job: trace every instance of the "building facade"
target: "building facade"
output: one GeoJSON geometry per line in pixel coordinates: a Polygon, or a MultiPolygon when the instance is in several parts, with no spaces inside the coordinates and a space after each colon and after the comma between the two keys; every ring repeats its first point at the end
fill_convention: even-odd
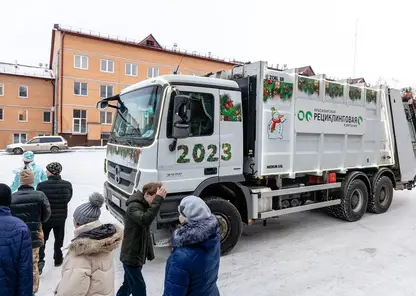
{"type": "Polygon", "coordinates": [[[52,34],[50,64],[56,77],[56,90],[55,105],[56,115],[54,123],[55,132],[65,137],[70,146],[79,145],[101,145],[109,134],[114,117],[112,110],[100,111],[96,109],[96,105],[99,100],[116,94],[126,87],[142,80],[160,75],[174,73],[180,64],[178,74],[191,75],[204,75],[210,72],[231,68],[235,62],[221,60],[206,56],[201,56],[195,53],[189,54],[173,49],[169,50],[162,47],[152,35],[138,42],[129,39],[109,36],[97,33],[85,32],[55,25],[52,34]]]}
{"type": "Polygon", "coordinates": [[[0,149],[4,149],[9,144],[21,142],[25,142],[34,136],[43,135],[50,135],[53,131],[52,125],[53,117],[54,93],[54,77],[51,70],[43,67],[35,67],[16,64],[0,63],[0,149]]]}

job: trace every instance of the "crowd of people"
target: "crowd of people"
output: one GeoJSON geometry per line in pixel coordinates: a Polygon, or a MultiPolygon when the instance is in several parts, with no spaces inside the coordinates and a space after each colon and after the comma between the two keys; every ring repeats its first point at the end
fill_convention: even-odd
{"type": "MultiPolygon", "coordinates": [[[[34,154],[29,151],[23,154],[23,167],[15,171],[16,175],[12,185],[0,184],[0,295],[9,296],[34,296],[39,290],[39,277],[45,265],[45,244],[52,230],[54,234],[54,267],[62,266],[60,281],[55,290],[56,296],[130,296],[146,296],[146,285],[142,272],[145,263],[155,258],[150,230],[150,226],[155,219],[167,194],[166,190],[158,183],[150,183],[130,196],[126,204],[127,208],[124,219],[124,230],[114,224],[101,222],[100,219],[104,198],[99,192],[92,193],[89,197],[89,201],[78,206],[73,213],[74,237],[64,249],[65,225],[68,214],[68,204],[71,200],[73,193],[72,184],[61,177],[62,165],[57,162],[49,163],[45,170],[34,163],[34,154]],[[124,280],[119,290],[115,289],[114,251],[121,245],[120,258],[124,271],[124,280]]],[[[173,232],[171,241],[172,252],[166,263],[164,289],[163,296],[215,296],[220,295],[216,282],[218,277],[220,257],[220,234],[217,220],[203,200],[195,196],[186,196],[181,202],[178,208],[180,226],[173,232]]]]}

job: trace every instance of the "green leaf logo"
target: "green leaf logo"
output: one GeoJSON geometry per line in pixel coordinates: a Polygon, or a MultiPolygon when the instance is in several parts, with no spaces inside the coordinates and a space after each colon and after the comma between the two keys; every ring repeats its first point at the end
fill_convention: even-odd
{"type": "Polygon", "coordinates": [[[358,119],[358,125],[360,125],[361,124],[363,120],[362,116],[359,116],[358,119]]]}
{"type": "Polygon", "coordinates": [[[303,120],[305,116],[305,115],[304,111],[300,110],[299,112],[298,110],[298,116],[297,114],[298,120],[303,121],[303,120]]]}
{"type": "Polygon", "coordinates": [[[312,117],[312,113],[309,111],[307,112],[306,113],[305,117],[307,121],[310,121],[312,117]]]}

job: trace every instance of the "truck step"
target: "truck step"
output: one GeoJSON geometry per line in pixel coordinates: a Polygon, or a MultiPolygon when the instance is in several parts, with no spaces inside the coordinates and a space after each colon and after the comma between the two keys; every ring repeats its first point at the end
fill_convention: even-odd
{"type": "Polygon", "coordinates": [[[305,211],[315,209],[327,207],[337,205],[341,203],[341,199],[335,199],[337,200],[332,200],[323,202],[308,204],[307,205],[290,208],[278,210],[269,211],[267,212],[259,213],[259,218],[261,219],[265,219],[279,216],[292,213],[305,211]]]}

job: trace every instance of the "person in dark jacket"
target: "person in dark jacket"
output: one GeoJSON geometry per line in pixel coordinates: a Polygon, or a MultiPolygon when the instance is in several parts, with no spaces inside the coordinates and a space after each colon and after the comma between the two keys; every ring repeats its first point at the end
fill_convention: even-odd
{"type": "Polygon", "coordinates": [[[42,222],[46,222],[49,218],[51,214],[50,204],[47,198],[43,192],[35,191],[33,187],[34,181],[34,173],[30,170],[23,170],[20,174],[20,186],[17,192],[12,194],[12,202],[10,207],[12,215],[20,219],[25,222],[31,232],[32,243],[33,271],[33,294],[37,293],[39,285],[39,273],[38,269],[39,249],[44,243],[44,237],[42,227],[42,222]]]}
{"type": "Polygon", "coordinates": [[[51,206],[51,216],[48,221],[42,224],[44,233],[45,245],[40,248],[39,269],[39,274],[42,274],[45,263],[45,251],[46,243],[49,238],[50,233],[53,229],[54,237],[54,263],[55,267],[62,265],[63,259],[62,249],[64,241],[65,231],[65,224],[68,213],[68,204],[72,198],[73,192],[72,184],[61,177],[62,165],[56,161],[47,165],[46,169],[48,180],[38,184],[37,189],[38,191],[42,191],[47,197],[51,206]]]}
{"type": "Polygon", "coordinates": [[[164,296],[220,296],[216,282],[218,277],[220,258],[220,236],[217,218],[213,215],[204,201],[198,197],[193,196],[183,198],[178,208],[181,226],[174,231],[172,238],[172,245],[173,249],[172,253],[168,259],[165,272],[164,296]]]}
{"type": "Polygon", "coordinates": [[[31,296],[33,292],[32,256],[32,244],[30,236],[30,232],[26,224],[19,219],[11,215],[10,206],[12,198],[11,188],[4,184],[0,184],[0,295],[5,296],[21,296],[26,295],[31,296]]]}
{"type": "Polygon", "coordinates": [[[146,296],[146,286],[142,274],[142,268],[147,260],[151,261],[155,258],[150,231],[150,225],[156,217],[160,209],[161,204],[167,193],[165,189],[161,187],[161,183],[149,183],[144,186],[142,192],[136,192],[130,197],[126,204],[127,208],[124,220],[124,236],[121,249],[120,259],[123,264],[124,272],[124,281],[117,293],[117,296],[146,296]]]}

